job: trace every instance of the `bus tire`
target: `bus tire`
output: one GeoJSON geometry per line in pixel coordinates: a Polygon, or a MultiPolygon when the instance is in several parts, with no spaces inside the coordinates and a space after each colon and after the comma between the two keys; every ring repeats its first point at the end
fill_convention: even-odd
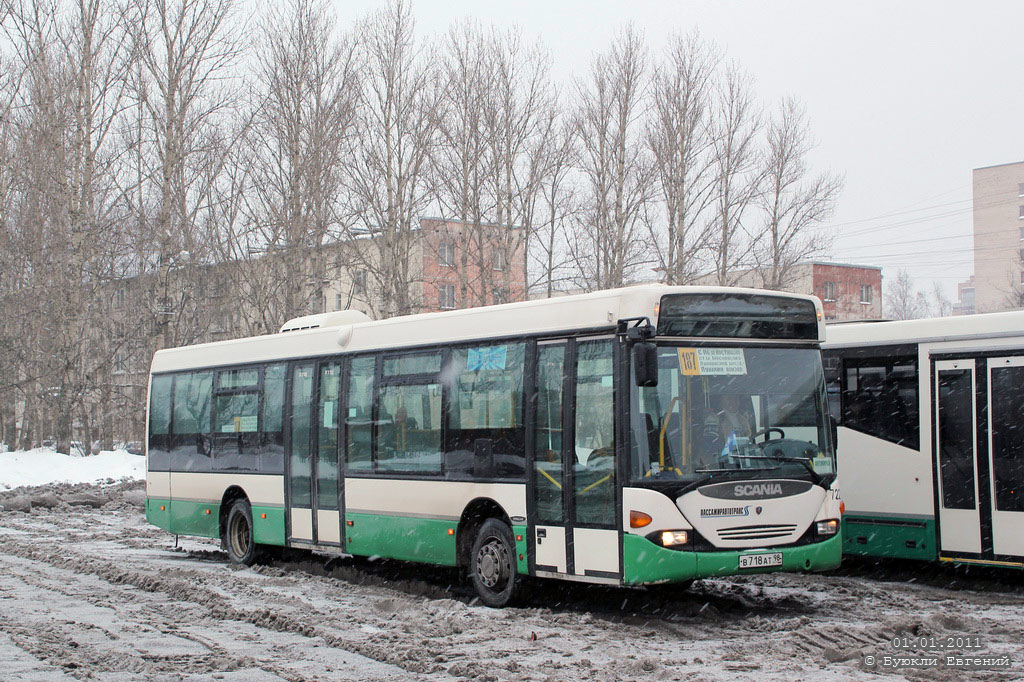
{"type": "Polygon", "coordinates": [[[252,565],[257,561],[259,554],[257,545],[254,540],[253,531],[253,520],[250,503],[244,499],[239,499],[234,501],[228,513],[224,531],[224,545],[231,562],[248,566],[252,565]]]}
{"type": "Polygon", "coordinates": [[[493,608],[499,608],[510,604],[515,598],[520,581],[515,558],[515,547],[511,529],[506,523],[490,517],[481,526],[474,541],[470,559],[470,577],[475,590],[484,604],[493,608]]]}

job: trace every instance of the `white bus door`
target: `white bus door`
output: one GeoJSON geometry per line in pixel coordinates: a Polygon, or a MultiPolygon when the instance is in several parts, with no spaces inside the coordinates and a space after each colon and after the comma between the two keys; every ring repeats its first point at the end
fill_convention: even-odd
{"type": "Polygon", "coordinates": [[[1024,555],[1024,357],[989,358],[988,363],[989,466],[992,509],[992,548],[996,560],[1020,561],[1024,555]]]}
{"type": "Polygon", "coordinates": [[[981,553],[981,522],[978,503],[977,430],[977,416],[975,394],[975,361],[971,359],[934,361],[935,397],[934,426],[936,469],[938,482],[940,545],[940,552],[981,553]]]}
{"type": "Polygon", "coordinates": [[[340,545],[340,518],[338,500],[338,472],[339,394],[341,370],[339,361],[293,363],[291,368],[290,403],[290,418],[288,422],[288,450],[287,467],[289,522],[288,540],[306,544],[340,545]]]}
{"type": "Polygon", "coordinates": [[[544,342],[538,344],[536,411],[534,417],[534,450],[532,480],[532,530],[535,572],[539,575],[585,578],[592,581],[620,582],[621,578],[619,515],[616,511],[616,482],[614,381],[614,338],[544,342]]]}

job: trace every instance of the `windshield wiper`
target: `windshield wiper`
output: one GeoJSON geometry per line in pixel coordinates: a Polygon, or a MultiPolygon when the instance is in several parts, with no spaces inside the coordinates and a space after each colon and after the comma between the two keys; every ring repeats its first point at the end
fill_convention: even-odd
{"type": "MultiPolygon", "coordinates": [[[[791,463],[800,463],[808,472],[816,485],[822,485],[823,481],[822,477],[814,471],[811,459],[807,458],[766,455],[753,455],[733,454],[731,453],[727,456],[737,458],[759,460],[768,460],[791,463]]],[[[776,469],[780,467],[773,467],[776,469]]]]}
{"type": "MultiPolygon", "coordinates": [[[[717,469],[696,469],[694,473],[749,473],[752,469],[721,468],[717,469]]],[[[781,468],[776,466],[777,467],[768,467],[755,469],[754,471],[772,471],[781,468]]],[[[775,459],[766,457],[763,459],[775,459]]],[[[737,457],[746,457],[744,456],[737,455],[737,457]]]]}

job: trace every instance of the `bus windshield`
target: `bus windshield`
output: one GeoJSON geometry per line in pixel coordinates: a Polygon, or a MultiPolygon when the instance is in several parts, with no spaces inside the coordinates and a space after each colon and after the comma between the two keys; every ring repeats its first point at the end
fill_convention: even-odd
{"type": "Polygon", "coordinates": [[[738,475],[749,478],[776,478],[831,479],[835,471],[835,458],[826,416],[825,388],[819,350],[815,348],[728,347],[658,345],[658,386],[640,388],[630,381],[632,425],[631,470],[634,480],[691,483],[720,476],[738,475]]]}

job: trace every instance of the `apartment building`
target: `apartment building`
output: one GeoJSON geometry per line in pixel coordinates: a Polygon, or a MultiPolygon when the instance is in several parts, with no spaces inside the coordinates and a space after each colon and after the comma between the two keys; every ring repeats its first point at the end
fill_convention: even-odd
{"type": "MultiPolygon", "coordinates": [[[[993,312],[1024,307],[1024,162],[1015,162],[973,169],[972,177],[974,256],[974,284],[972,292],[975,312],[993,312]]],[[[962,297],[961,304],[967,303],[962,297]]]]}

